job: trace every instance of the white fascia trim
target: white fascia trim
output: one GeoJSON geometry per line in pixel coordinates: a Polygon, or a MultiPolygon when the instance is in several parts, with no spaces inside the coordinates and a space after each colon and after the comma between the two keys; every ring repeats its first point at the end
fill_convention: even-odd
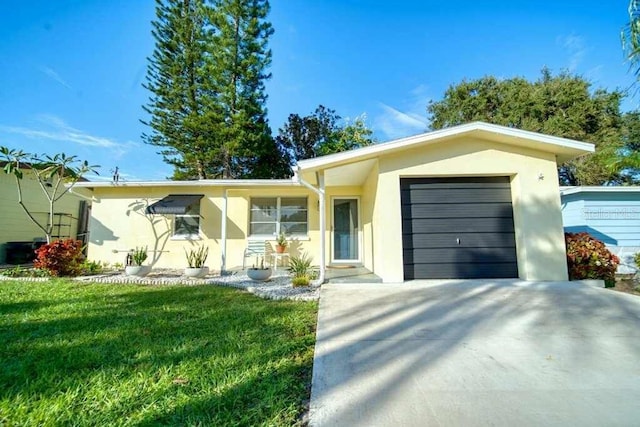
{"type": "Polygon", "coordinates": [[[288,187],[289,186],[300,186],[300,184],[291,179],[275,179],[271,180],[265,179],[259,180],[201,180],[179,181],[138,181],[111,183],[113,182],[79,182],[75,184],[76,187],[87,188],[99,188],[144,187],[239,187],[257,187],[280,186],[288,187]]]}
{"type": "Polygon", "coordinates": [[[561,195],[566,195],[575,194],[583,192],[597,192],[601,193],[616,192],[628,192],[632,193],[636,192],[640,192],[640,186],[574,186],[572,187],[568,186],[560,187],[560,191],[561,195]]]}
{"type": "Polygon", "coordinates": [[[340,153],[304,160],[298,162],[298,170],[314,168],[337,162],[355,159],[359,157],[375,155],[388,151],[410,147],[417,144],[432,142],[436,140],[476,131],[484,131],[522,139],[530,140],[559,147],[588,152],[594,152],[596,147],[592,144],[548,135],[480,122],[474,122],[403,138],[340,153]]]}

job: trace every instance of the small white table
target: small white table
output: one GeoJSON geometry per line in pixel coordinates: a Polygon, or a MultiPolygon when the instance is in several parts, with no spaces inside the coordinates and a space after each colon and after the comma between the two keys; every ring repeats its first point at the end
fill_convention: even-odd
{"type": "Polygon", "coordinates": [[[288,259],[289,257],[289,253],[285,252],[281,253],[273,252],[271,255],[272,259],[272,263],[274,267],[274,271],[278,271],[278,265],[279,261],[285,258],[288,259]]]}

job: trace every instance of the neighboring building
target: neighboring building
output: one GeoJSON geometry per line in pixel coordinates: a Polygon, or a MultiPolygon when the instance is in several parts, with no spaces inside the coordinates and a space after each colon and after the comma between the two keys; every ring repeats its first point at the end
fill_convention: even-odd
{"type": "MultiPolygon", "coordinates": [[[[20,262],[23,256],[17,253],[31,244],[38,242],[46,241],[45,235],[29,218],[18,203],[18,195],[14,176],[0,171],[0,264],[15,261],[20,262]]],[[[68,194],[55,204],[54,226],[53,233],[54,238],[78,238],[83,239],[86,231],[88,212],[88,205],[87,201],[73,194],[68,194]]],[[[37,180],[29,168],[25,166],[24,177],[21,183],[24,204],[38,221],[44,224],[48,223],[49,205],[37,180]]]]}
{"type": "Polygon", "coordinates": [[[561,187],[562,212],[565,231],[571,232],[586,232],[605,243],[608,248],[620,258],[621,262],[618,268],[618,273],[623,274],[635,273],[638,267],[633,260],[633,255],[640,251],[640,187],[634,186],[578,186],[578,187],[561,187]]]}
{"type": "Polygon", "coordinates": [[[148,246],[154,266],[180,268],[185,266],[184,248],[201,243],[208,245],[211,254],[208,265],[223,270],[240,268],[243,263],[243,254],[249,240],[260,240],[272,245],[278,232],[285,231],[292,239],[289,251],[293,254],[308,252],[323,272],[326,265],[361,265],[389,283],[417,278],[519,278],[527,280],[567,280],[567,272],[557,171],[557,164],[595,150],[591,144],[483,123],[468,124],[300,162],[294,169],[294,178],[286,180],[218,180],[108,183],[84,182],[77,185],[93,197],[88,257],[100,261],[123,262],[126,251],[138,246],[148,246]]]}

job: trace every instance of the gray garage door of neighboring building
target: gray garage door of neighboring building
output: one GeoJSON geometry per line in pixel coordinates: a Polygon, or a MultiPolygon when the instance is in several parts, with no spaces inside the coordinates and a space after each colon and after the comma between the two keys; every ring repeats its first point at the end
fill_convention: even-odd
{"type": "Polygon", "coordinates": [[[419,279],[460,278],[464,279],[481,278],[517,278],[518,273],[510,183],[509,177],[463,177],[459,178],[402,178],[400,184],[401,190],[404,276],[406,280],[419,279]]]}

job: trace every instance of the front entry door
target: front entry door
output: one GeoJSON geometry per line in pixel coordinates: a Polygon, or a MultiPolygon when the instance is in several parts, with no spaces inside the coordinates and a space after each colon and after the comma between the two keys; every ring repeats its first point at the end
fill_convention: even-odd
{"type": "Polygon", "coordinates": [[[359,233],[360,229],[359,218],[359,200],[356,198],[334,198],[332,210],[333,214],[333,253],[332,262],[360,262],[360,242],[359,233]]]}

